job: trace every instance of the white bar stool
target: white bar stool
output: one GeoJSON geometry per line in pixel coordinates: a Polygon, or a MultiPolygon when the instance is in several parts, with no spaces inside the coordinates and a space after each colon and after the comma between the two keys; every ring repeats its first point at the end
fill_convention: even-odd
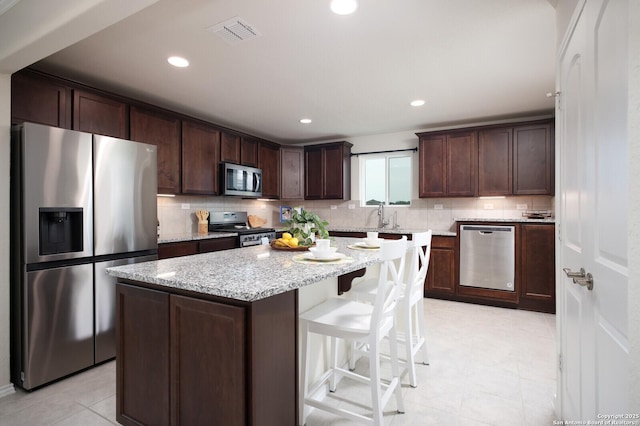
{"type": "MultiPolygon", "coordinates": [[[[424,309],[423,305],[424,293],[423,288],[429,265],[431,246],[432,230],[412,234],[412,239],[409,243],[412,254],[410,264],[410,272],[408,280],[401,287],[400,301],[397,306],[398,316],[402,318],[401,325],[404,329],[400,341],[405,344],[407,357],[407,366],[411,387],[417,387],[417,378],[415,366],[416,356],[422,347],[422,364],[429,365],[424,318],[424,309]]],[[[377,291],[375,279],[369,279],[355,285],[350,291],[352,299],[373,303],[377,291]]],[[[350,368],[354,367],[357,353],[361,353],[364,345],[358,346],[354,345],[350,359],[350,368]]]]}
{"type": "Polygon", "coordinates": [[[397,339],[395,325],[395,309],[398,299],[407,248],[406,236],[400,240],[386,241],[382,244],[380,254],[382,262],[377,283],[377,295],[373,304],[363,303],[341,298],[331,298],[300,315],[299,326],[302,333],[301,350],[301,394],[299,400],[299,426],[305,425],[306,416],[305,407],[310,406],[335,414],[356,422],[379,426],[383,425],[383,407],[395,393],[398,413],[404,412],[397,355],[397,339]],[[333,406],[313,397],[328,381],[330,392],[336,391],[336,379],[343,376],[370,385],[373,414],[369,417],[362,414],[333,406]],[[337,339],[367,343],[371,349],[368,351],[370,378],[337,366],[337,339]],[[331,358],[329,367],[313,385],[308,385],[308,371],[309,365],[308,340],[310,333],[331,336],[331,358]],[[380,375],[380,342],[389,334],[392,374],[392,380],[387,384],[382,381],[380,375]]]}

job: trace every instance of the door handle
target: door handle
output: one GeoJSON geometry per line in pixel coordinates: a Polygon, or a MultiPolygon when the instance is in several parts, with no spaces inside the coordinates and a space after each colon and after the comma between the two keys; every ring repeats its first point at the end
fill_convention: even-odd
{"type": "Polygon", "coordinates": [[[563,270],[567,276],[567,277],[572,278],[584,278],[586,273],[584,268],[581,268],[579,272],[572,272],[570,268],[563,268],[563,270]]]}
{"type": "Polygon", "coordinates": [[[567,277],[572,278],[574,284],[577,284],[584,287],[587,287],[588,290],[593,290],[594,281],[593,283],[593,277],[591,273],[585,273],[584,268],[581,268],[579,272],[572,272],[570,268],[563,268],[563,270],[567,276],[567,277]]]}

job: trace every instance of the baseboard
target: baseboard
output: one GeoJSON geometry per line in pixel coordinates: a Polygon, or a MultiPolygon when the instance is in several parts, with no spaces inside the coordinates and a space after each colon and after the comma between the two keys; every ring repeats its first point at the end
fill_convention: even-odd
{"type": "Polygon", "coordinates": [[[13,384],[11,383],[0,388],[0,398],[2,398],[4,397],[15,393],[15,389],[13,384]]]}

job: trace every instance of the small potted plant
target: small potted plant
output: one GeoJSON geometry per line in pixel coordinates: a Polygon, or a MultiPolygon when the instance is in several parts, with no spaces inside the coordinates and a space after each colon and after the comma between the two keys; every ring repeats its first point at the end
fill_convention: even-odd
{"type": "Polygon", "coordinates": [[[321,219],[317,214],[304,210],[298,211],[294,209],[292,212],[291,218],[285,221],[286,226],[285,231],[290,233],[294,237],[298,239],[298,244],[301,246],[312,246],[316,238],[328,238],[329,234],[326,228],[328,222],[321,219]]]}

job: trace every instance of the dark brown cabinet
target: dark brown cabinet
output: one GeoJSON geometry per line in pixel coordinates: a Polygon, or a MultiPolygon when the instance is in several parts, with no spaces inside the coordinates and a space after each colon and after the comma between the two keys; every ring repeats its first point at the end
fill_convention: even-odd
{"type": "Polygon", "coordinates": [[[528,309],[545,312],[555,313],[555,238],[553,225],[524,224],[520,225],[520,250],[519,257],[520,265],[519,269],[520,289],[520,306],[528,309]]]}
{"type": "MultiPolygon", "coordinates": [[[[499,225],[510,225],[515,227],[515,291],[509,291],[486,288],[456,285],[456,300],[517,308],[550,313],[555,313],[555,237],[554,233],[555,227],[553,223],[516,223],[500,222],[499,225]]],[[[458,222],[458,231],[462,225],[471,223],[491,225],[496,223],[489,220],[485,222],[458,222]]],[[[456,255],[456,262],[460,261],[456,255]]]]}
{"type": "Polygon", "coordinates": [[[246,413],[245,326],[245,308],[187,297],[171,295],[170,299],[171,345],[171,412],[173,425],[246,425],[246,413]]]}
{"type": "Polygon", "coordinates": [[[191,255],[201,253],[205,253],[235,248],[237,247],[237,237],[224,237],[222,238],[214,238],[195,241],[187,241],[167,243],[162,243],[158,245],[158,258],[163,259],[191,255]]]}
{"type": "Polygon", "coordinates": [[[240,164],[241,160],[241,139],[238,135],[223,131],[221,134],[221,141],[220,154],[222,162],[229,162],[237,164],[240,164]]]}
{"type": "Polygon", "coordinates": [[[11,76],[11,120],[12,124],[28,122],[69,129],[71,128],[71,88],[50,78],[45,78],[34,73],[22,71],[11,76]]]}
{"type": "Polygon", "coordinates": [[[118,284],[116,288],[116,309],[117,313],[116,330],[116,391],[117,395],[116,406],[116,418],[119,423],[126,425],[155,425],[164,426],[170,424],[170,372],[169,349],[170,336],[169,297],[168,293],[118,284]]]}
{"type": "Polygon", "coordinates": [[[217,129],[210,126],[186,120],[182,120],[182,168],[182,194],[188,194],[219,195],[220,134],[217,129]]]}
{"type": "Polygon", "coordinates": [[[477,192],[477,152],[476,131],[461,131],[441,133],[425,133],[417,134],[419,138],[419,197],[440,197],[475,196],[477,192]]]}
{"type": "Polygon", "coordinates": [[[513,132],[513,191],[514,195],[554,195],[554,128],[552,120],[523,126],[514,127],[513,132]]]}
{"type": "Polygon", "coordinates": [[[305,160],[305,199],[335,199],[348,200],[352,197],[350,193],[351,187],[351,160],[350,160],[352,144],[347,141],[334,143],[308,146],[304,148],[305,160]]]}
{"type": "Polygon", "coordinates": [[[241,164],[247,166],[254,167],[258,167],[258,150],[259,142],[255,139],[247,137],[241,137],[241,164]]]}
{"type": "Polygon", "coordinates": [[[478,196],[496,196],[511,195],[513,191],[512,153],[513,147],[513,128],[499,128],[493,129],[480,130],[478,133],[478,196]]]}
{"type": "Polygon", "coordinates": [[[73,106],[73,129],[80,131],[104,135],[124,139],[128,139],[129,135],[128,110],[128,105],[122,101],[96,93],[84,90],[75,89],[73,97],[74,101],[73,106]]]}
{"type": "Polygon", "coordinates": [[[179,194],[181,189],[180,176],[181,140],[181,122],[177,116],[160,111],[144,109],[132,105],[130,113],[130,135],[132,140],[155,145],[157,146],[158,193],[179,194]]]}
{"type": "Polygon", "coordinates": [[[496,126],[487,126],[416,134],[419,138],[419,197],[491,196],[514,195],[554,195],[554,158],[553,119],[535,121],[496,126]]]}
{"type": "Polygon", "coordinates": [[[281,199],[304,199],[304,148],[284,147],[280,148],[281,160],[281,199]]]}
{"type": "Polygon", "coordinates": [[[177,289],[162,291],[147,289],[142,283],[120,282],[116,285],[117,303],[117,346],[116,369],[117,373],[116,418],[122,425],[193,425],[206,424],[279,426],[297,424],[297,293],[293,291],[252,302],[244,302],[198,294],[187,294],[177,289]]]}
{"type": "Polygon", "coordinates": [[[431,296],[436,295],[445,296],[455,296],[456,290],[456,237],[440,236],[433,236],[430,257],[429,267],[424,287],[424,296],[431,296]]]}
{"type": "Polygon", "coordinates": [[[267,198],[274,198],[276,199],[280,197],[280,175],[281,171],[280,164],[280,149],[278,145],[262,141],[259,143],[259,167],[262,171],[262,197],[267,198]]]}

